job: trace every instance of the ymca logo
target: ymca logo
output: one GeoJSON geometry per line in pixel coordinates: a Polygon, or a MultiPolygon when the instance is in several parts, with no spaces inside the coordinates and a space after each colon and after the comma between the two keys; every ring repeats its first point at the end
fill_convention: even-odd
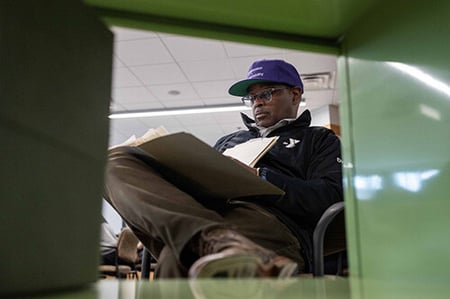
{"type": "Polygon", "coordinates": [[[294,148],[296,144],[300,142],[301,141],[296,139],[290,138],[289,137],[289,142],[285,141],[284,143],[283,141],[283,146],[284,144],[286,148],[294,148]]]}

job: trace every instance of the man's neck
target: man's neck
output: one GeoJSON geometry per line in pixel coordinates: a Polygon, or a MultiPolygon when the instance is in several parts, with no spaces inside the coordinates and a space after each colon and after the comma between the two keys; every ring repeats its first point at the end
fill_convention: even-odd
{"type": "Polygon", "coordinates": [[[255,125],[258,129],[261,137],[265,137],[267,136],[273,131],[290,123],[296,120],[296,118],[287,118],[279,121],[275,124],[269,127],[264,127],[256,125],[255,125]]]}

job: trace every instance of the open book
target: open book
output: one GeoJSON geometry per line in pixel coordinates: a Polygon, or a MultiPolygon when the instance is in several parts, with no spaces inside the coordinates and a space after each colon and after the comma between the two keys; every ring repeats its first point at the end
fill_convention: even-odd
{"type": "Polygon", "coordinates": [[[279,137],[278,136],[274,137],[268,137],[251,139],[245,143],[239,144],[235,146],[224,151],[223,154],[234,158],[251,167],[254,167],[259,160],[276,142],[279,137]]]}
{"type": "MultiPolygon", "coordinates": [[[[190,186],[200,193],[213,198],[228,199],[241,198],[250,196],[273,197],[278,197],[284,194],[284,191],[255,175],[231,159],[189,133],[184,132],[169,134],[162,128],[152,129],[141,137],[131,142],[131,144],[146,152],[152,160],[156,161],[165,168],[176,174],[185,184],[190,186]]],[[[264,153],[275,143],[276,139],[258,139],[253,142],[249,142],[231,150],[227,154],[252,167],[264,153]]]]}

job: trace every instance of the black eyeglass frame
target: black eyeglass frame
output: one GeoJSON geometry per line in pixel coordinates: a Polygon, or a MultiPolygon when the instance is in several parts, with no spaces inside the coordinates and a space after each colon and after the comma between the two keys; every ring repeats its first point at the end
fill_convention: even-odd
{"type": "Polygon", "coordinates": [[[268,102],[272,101],[273,93],[284,89],[290,89],[293,87],[289,86],[284,86],[280,87],[277,87],[269,88],[253,95],[249,94],[241,98],[242,102],[248,107],[252,107],[257,98],[266,102],[268,102]]]}

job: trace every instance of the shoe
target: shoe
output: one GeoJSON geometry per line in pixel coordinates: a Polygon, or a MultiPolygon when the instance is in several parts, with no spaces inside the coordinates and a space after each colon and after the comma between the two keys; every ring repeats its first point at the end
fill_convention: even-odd
{"type": "Polygon", "coordinates": [[[290,277],[296,274],[298,268],[297,263],[285,257],[276,255],[275,252],[268,250],[258,245],[247,238],[236,232],[228,229],[215,229],[201,233],[199,238],[197,251],[201,257],[191,266],[188,273],[190,278],[240,278],[263,277],[277,277],[281,278],[290,277]]]}

